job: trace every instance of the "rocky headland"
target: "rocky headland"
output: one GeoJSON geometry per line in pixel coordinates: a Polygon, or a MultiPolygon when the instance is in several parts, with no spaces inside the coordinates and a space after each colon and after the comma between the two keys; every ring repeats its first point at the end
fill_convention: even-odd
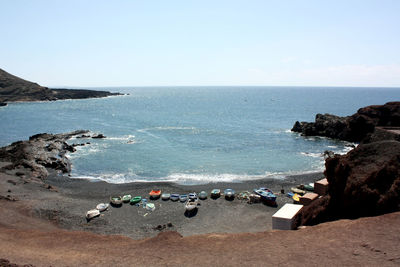
{"type": "Polygon", "coordinates": [[[121,93],[113,93],[106,91],[87,90],[77,89],[52,89],[38,85],[39,84],[24,80],[5,71],[0,68],[0,106],[5,106],[8,102],[23,101],[51,101],[69,99],[74,99],[95,98],[119,95],[121,93]]]}
{"type": "Polygon", "coordinates": [[[325,162],[325,176],[329,183],[328,195],[324,196],[303,209],[302,224],[309,225],[345,218],[353,219],[365,216],[375,216],[400,210],[400,102],[390,102],[384,105],[375,105],[359,109],[357,113],[348,117],[340,117],[328,114],[318,114],[314,123],[296,122],[292,130],[307,135],[316,135],[350,141],[361,142],[357,147],[345,155],[330,155],[325,162]]]}
{"type": "Polygon", "coordinates": [[[353,115],[346,117],[341,117],[330,114],[317,114],[316,117],[315,122],[302,122],[296,121],[292,129],[292,131],[300,133],[305,136],[321,136],[353,142],[362,142],[366,137],[374,132],[376,127],[400,127],[400,102],[390,102],[383,105],[378,105],[368,106],[360,109],[353,115]]]}

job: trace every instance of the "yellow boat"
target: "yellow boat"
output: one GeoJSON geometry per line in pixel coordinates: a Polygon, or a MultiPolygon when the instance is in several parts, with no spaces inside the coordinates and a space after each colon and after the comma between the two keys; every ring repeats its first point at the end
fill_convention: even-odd
{"type": "Polygon", "coordinates": [[[301,196],[299,194],[295,193],[292,198],[293,198],[294,202],[299,202],[301,196]]]}

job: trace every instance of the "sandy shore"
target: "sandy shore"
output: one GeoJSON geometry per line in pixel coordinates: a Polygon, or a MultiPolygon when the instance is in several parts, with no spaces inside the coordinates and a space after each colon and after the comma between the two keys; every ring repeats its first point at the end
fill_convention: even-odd
{"type": "Polygon", "coordinates": [[[304,175],[292,176],[284,180],[276,179],[249,181],[245,183],[219,183],[200,185],[182,185],[171,183],[145,183],[111,184],[100,181],[95,182],[83,179],[72,179],[66,176],[49,175],[45,185],[33,182],[25,183],[20,177],[10,176],[2,179],[3,185],[0,190],[0,195],[17,199],[24,204],[34,217],[48,219],[53,222],[59,227],[70,230],[83,230],[103,234],[117,234],[139,239],[156,236],[160,231],[174,230],[184,236],[209,233],[226,233],[257,232],[271,230],[271,216],[285,203],[293,202],[284,194],[280,194],[281,188],[288,192],[291,187],[303,183],[312,182],[322,177],[321,172],[304,175]],[[142,208],[134,205],[125,204],[118,208],[112,206],[99,217],[93,219],[88,222],[85,217],[86,211],[95,208],[98,203],[108,203],[110,195],[120,195],[129,194],[147,197],[151,189],[160,188],[163,192],[174,193],[184,193],[205,191],[209,192],[214,188],[233,188],[236,192],[249,191],[262,186],[270,188],[277,193],[277,207],[273,207],[260,203],[250,204],[236,198],[232,201],[228,201],[223,198],[202,200],[197,212],[189,215],[185,214],[184,203],[159,200],[148,200],[156,205],[155,211],[149,212],[142,208]]]}

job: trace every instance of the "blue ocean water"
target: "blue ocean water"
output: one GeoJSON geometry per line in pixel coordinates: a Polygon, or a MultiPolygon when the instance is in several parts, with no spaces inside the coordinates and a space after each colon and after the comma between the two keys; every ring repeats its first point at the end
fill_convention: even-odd
{"type": "MultiPolygon", "coordinates": [[[[348,143],[324,138],[313,137],[305,138],[290,131],[295,121],[314,121],[316,113],[328,113],[345,116],[354,114],[360,107],[400,100],[400,88],[344,88],[270,87],[155,87],[129,88],[104,88],[130,94],[125,96],[94,99],[28,103],[14,103],[0,109],[0,145],[3,146],[15,141],[27,139],[31,135],[44,132],[58,133],[82,129],[88,129],[95,133],[103,133],[107,138],[98,140],[90,139],[91,145],[78,147],[78,151],[69,155],[73,165],[72,177],[85,177],[89,179],[100,179],[113,183],[122,183],[134,181],[173,181],[179,183],[194,184],[223,181],[239,181],[270,177],[283,179],[286,175],[323,170],[324,164],[322,153],[326,150],[332,150],[338,153],[344,153],[349,150],[348,143]]],[[[78,143],[83,140],[69,140],[78,143]]]]}

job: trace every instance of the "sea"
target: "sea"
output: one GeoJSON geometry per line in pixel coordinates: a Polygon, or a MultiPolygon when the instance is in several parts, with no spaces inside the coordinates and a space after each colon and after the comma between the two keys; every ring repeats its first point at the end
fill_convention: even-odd
{"type": "Polygon", "coordinates": [[[106,139],[70,139],[69,144],[88,142],[91,144],[77,147],[77,152],[68,154],[72,164],[72,177],[116,183],[167,181],[183,184],[201,184],[219,182],[243,182],[250,180],[267,178],[284,179],[290,175],[324,171],[324,151],[329,150],[342,154],[347,153],[353,144],[321,137],[305,137],[290,131],[295,121],[314,121],[316,113],[327,113],[343,116],[353,115],[359,108],[369,105],[379,105],[387,102],[400,100],[400,88],[288,87],[205,86],[201,87],[192,86],[180,87],[118,87],[86,88],[91,89],[125,93],[125,95],[93,99],[56,101],[52,102],[12,103],[0,109],[0,147],[19,140],[25,140],[36,133],[61,133],[82,129],[90,130],[93,134],[100,133],[105,135],[106,139]]]}

